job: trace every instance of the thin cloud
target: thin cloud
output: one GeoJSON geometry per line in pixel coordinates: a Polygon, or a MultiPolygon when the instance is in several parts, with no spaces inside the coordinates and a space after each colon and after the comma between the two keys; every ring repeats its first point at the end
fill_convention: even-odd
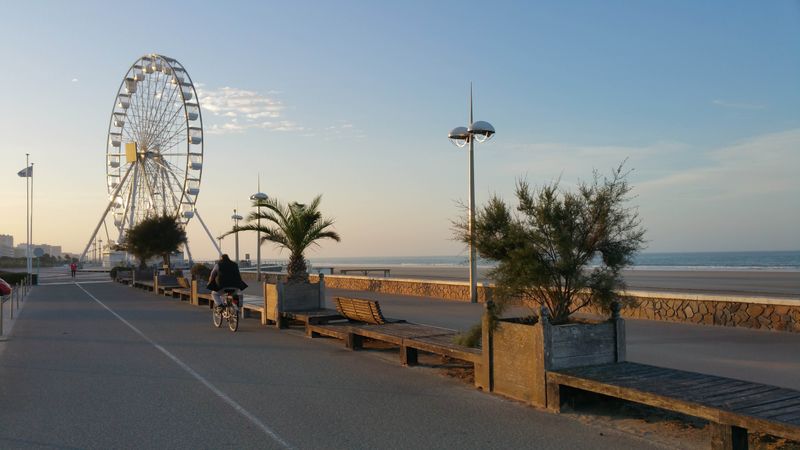
{"type": "Polygon", "coordinates": [[[210,89],[199,83],[197,87],[198,96],[202,109],[211,113],[210,125],[205,128],[209,134],[223,134],[242,133],[250,129],[264,129],[274,131],[301,131],[305,129],[296,123],[283,117],[283,112],[286,108],[282,101],[277,98],[278,91],[269,91],[265,94],[254,91],[230,87],[210,89]]]}
{"type": "Polygon", "coordinates": [[[366,134],[360,129],[348,121],[340,120],[333,125],[324,128],[323,132],[324,138],[326,141],[349,139],[362,139],[366,138],[366,134]]]}
{"type": "Polygon", "coordinates": [[[800,153],[796,152],[800,144],[800,128],[781,132],[758,136],[733,145],[709,151],[708,163],[704,166],[678,171],[663,177],[642,183],[639,187],[644,191],[692,191],[701,195],[707,201],[791,192],[800,194],[800,178],[797,177],[796,168],[800,166],[800,153]]]}
{"type": "Polygon", "coordinates": [[[727,101],[723,100],[716,99],[711,102],[715,105],[726,108],[736,109],[755,110],[761,110],[766,108],[766,105],[758,104],[747,103],[727,101]]]}
{"type": "Polygon", "coordinates": [[[79,81],[79,79],[77,78],[72,78],[71,82],[75,83],[79,81]]]}

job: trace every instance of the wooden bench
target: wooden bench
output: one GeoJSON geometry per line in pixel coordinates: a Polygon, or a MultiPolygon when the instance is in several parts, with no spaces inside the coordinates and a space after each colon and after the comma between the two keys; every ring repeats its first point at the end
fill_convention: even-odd
{"type": "Polygon", "coordinates": [[[136,270],[133,274],[132,280],[129,285],[136,288],[141,288],[153,291],[153,282],[154,278],[153,276],[153,272],[149,270],[136,270]]]}
{"type": "Polygon", "coordinates": [[[388,277],[391,269],[387,268],[351,268],[347,269],[339,269],[339,274],[345,275],[351,272],[361,273],[365,276],[367,276],[369,272],[383,272],[384,277],[388,277]]]}
{"type": "Polygon", "coordinates": [[[128,285],[132,280],[133,274],[131,270],[121,270],[117,272],[117,273],[115,281],[119,282],[120,283],[128,285]]]}
{"type": "Polygon", "coordinates": [[[243,294],[242,297],[242,314],[244,318],[250,317],[253,312],[258,313],[261,320],[261,325],[266,325],[267,322],[266,317],[266,308],[265,304],[263,300],[263,296],[257,296],[253,301],[253,297],[249,297],[243,294]]]}
{"type": "Polygon", "coordinates": [[[335,297],[334,299],[338,313],[348,320],[362,322],[379,325],[387,323],[387,319],[383,315],[379,305],[377,301],[361,299],[341,297],[335,297]]]}
{"type": "Polygon", "coordinates": [[[387,319],[383,315],[377,301],[342,297],[334,297],[337,310],[342,317],[348,319],[348,323],[336,323],[329,319],[324,323],[308,321],[306,325],[306,335],[311,338],[323,335],[342,339],[348,349],[357,350],[363,346],[363,339],[367,338],[400,346],[400,362],[405,365],[414,365],[418,363],[418,351],[423,351],[469,362],[476,366],[483,365],[482,350],[455,344],[454,339],[459,333],[455,330],[445,328],[409,323],[402,320],[387,319]]]}
{"type": "Polygon", "coordinates": [[[327,309],[315,309],[317,310],[301,311],[285,311],[281,312],[281,316],[287,321],[293,321],[302,323],[303,325],[314,324],[323,324],[338,320],[339,321],[345,319],[337,310],[327,309]]]}
{"type": "Polygon", "coordinates": [[[702,418],[710,422],[712,449],[747,449],[747,430],[766,433],[800,442],[800,391],[721,377],[627,362],[548,371],[546,375],[548,408],[559,413],[561,406],[562,386],[605,395],[702,418]]]}
{"type": "Polygon", "coordinates": [[[349,350],[357,350],[363,348],[363,339],[367,338],[400,346],[400,362],[405,365],[415,365],[418,361],[418,350],[424,351],[465,361],[475,364],[480,364],[482,359],[480,350],[455,344],[453,340],[459,334],[456,330],[404,322],[396,322],[380,325],[364,323],[336,323],[332,322],[325,324],[308,324],[306,328],[308,337],[327,336],[342,339],[349,350]]]}
{"type": "Polygon", "coordinates": [[[213,302],[212,292],[204,288],[200,288],[196,294],[198,305],[203,305],[208,304],[209,308],[213,307],[214,301],[213,302]]]}
{"type": "Polygon", "coordinates": [[[171,289],[181,287],[177,277],[169,275],[159,275],[157,278],[157,282],[154,288],[157,294],[161,294],[171,296],[171,289]]]}
{"type": "Polygon", "coordinates": [[[188,279],[184,277],[178,277],[178,282],[181,287],[174,288],[170,290],[170,294],[173,298],[177,298],[183,301],[184,300],[191,301],[191,285],[188,279]]]}
{"type": "Polygon", "coordinates": [[[153,280],[152,279],[150,280],[136,280],[133,285],[135,287],[144,289],[149,291],[153,291],[155,285],[153,280]]]}

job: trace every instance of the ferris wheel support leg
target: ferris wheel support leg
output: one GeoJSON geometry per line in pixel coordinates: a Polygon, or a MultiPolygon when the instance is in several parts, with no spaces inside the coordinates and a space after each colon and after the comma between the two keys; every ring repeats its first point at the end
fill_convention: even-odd
{"type": "Polygon", "coordinates": [[[222,253],[220,248],[216,242],[212,234],[200,216],[197,210],[195,209],[194,208],[194,213],[197,217],[207,234],[212,243],[216,249],[219,255],[223,254],[222,253]]]}
{"type": "Polygon", "coordinates": [[[120,190],[127,178],[130,173],[130,166],[121,180],[121,181],[112,194],[109,202],[106,208],[92,234],[78,261],[83,261],[99,230],[100,226],[104,224],[108,213],[112,205],[113,205],[120,190]]]}

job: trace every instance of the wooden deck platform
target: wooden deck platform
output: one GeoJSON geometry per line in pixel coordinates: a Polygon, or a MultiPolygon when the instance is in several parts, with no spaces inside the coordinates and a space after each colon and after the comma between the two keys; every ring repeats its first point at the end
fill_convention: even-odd
{"type": "Polygon", "coordinates": [[[319,309],[321,310],[303,311],[288,311],[281,313],[284,319],[298,321],[307,324],[324,324],[332,321],[341,320],[345,318],[335,310],[331,309],[319,309]]]}
{"type": "Polygon", "coordinates": [[[712,448],[747,448],[747,430],[762,432],[789,439],[800,441],[800,391],[721,377],[628,362],[575,368],[547,372],[548,396],[548,408],[560,411],[560,386],[567,386],[678,412],[705,419],[712,423],[712,448]]]}
{"type": "Polygon", "coordinates": [[[141,288],[149,291],[153,291],[154,287],[154,281],[152,280],[147,280],[143,281],[137,280],[133,283],[133,286],[137,288],[141,288]]]}
{"type": "Polygon", "coordinates": [[[306,328],[308,337],[329,336],[344,340],[348,349],[356,350],[362,347],[364,337],[396,345],[400,348],[400,355],[401,363],[405,365],[413,365],[417,363],[417,351],[424,351],[465,361],[478,365],[482,363],[481,350],[458,345],[452,341],[459,334],[456,330],[404,322],[395,322],[378,325],[374,324],[343,322],[345,323],[308,324],[306,328]]]}

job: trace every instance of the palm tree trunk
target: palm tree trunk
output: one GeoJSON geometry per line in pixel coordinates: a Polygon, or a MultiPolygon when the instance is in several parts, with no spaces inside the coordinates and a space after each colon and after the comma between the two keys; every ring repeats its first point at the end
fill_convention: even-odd
{"type": "Polygon", "coordinates": [[[292,253],[289,258],[289,262],[287,266],[288,280],[290,282],[309,282],[306,263],[302,253],[292,253]]]}
{"type": "Polygon", "coordinates": [[[168,253],[164,253],[163,256],[163,261],[165,268],[165,274],[167,275],[171,275],[170,258],[170,254],[168,253]]]}

